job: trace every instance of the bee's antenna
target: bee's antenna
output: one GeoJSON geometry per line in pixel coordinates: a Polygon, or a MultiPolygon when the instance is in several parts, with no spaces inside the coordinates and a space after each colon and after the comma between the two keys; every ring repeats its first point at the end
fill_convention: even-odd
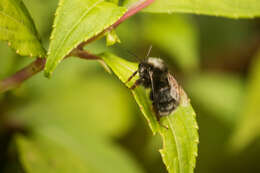
{"type": "Polygon", "coordinates": [[[126,49],[127,52],[132,55],[139,61],[141,61],[141,58],[137,56],[137,55],[130,51],[126,49]]]}
{"type": "Polygon", "coordinates": [[[136,58],[137,59],[135,60],[142,61],[142,59],[132,52],[122,46],[118,45],[119,47],[125,51],[129,52],[128,53],[136,58]]]}
{"type": "Polygon", "coordinates": [[[150,45],[145,58],[146,60],[149,56],[152,48],[152,45],[150,45]]]}

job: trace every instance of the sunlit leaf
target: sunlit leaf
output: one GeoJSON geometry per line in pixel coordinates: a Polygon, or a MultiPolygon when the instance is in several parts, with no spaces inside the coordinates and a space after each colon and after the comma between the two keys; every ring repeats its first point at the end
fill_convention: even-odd
{"type": "Polygon", "coordinates": [[[120,39],[119,38],[114,30],[112,30],[108,32],[106,36],[106,44],[107,46],[111,46],[117,43],[120,43],[120,39]]]}
{"type": "MultiPolygon", "coordinates": [[[[170,128],[168,129],[164,128],[157,122],[154,114],[151,108],[151,104],[146,90],[141,87],[137,87],[133,92],[133,94],[140,108],[148,122],[149,125],[154,133],[159,132],[162,137],[163,141],[163,149],[160,150],[163,160],[167,168],[170,173],[188,173],[193,172],[195,165],[197,153],[198,137],[198,127],[195,118],[195,114],[184,91],[182,89],[181,96],[181,103],[175,112],[170,115],[166,117],[162,118],[162,123],[170,128]]],[[[137,63],[129,62],[114,55],[106,53],[101,56],[107,64],[118,77],[122,82],[125,82],[133,72],[137,70],[137,63]]],[[[131,86],[134,82],[132,81],[127,83],[127,87],[131,86]]]]}
{"type": "Polygon", "coordinates": [[[9,46],[16,50],[16,53],[23,56],[32,56],[45,57],[45,51],[41,44],[39,37],[32,19],[28,11],[25,6],[21,0],[1,0],[0,3],[0,40],[7,41],[9,46]]]}
{"type": "Polygon", "coordinates": [[[98,34],[106,28],[113,24],[117,20],[126,12],[126,8],[122,7],[119,7],[112,3],[106,2],[102,0],[64,0],[60,0],[59,6],[57,10],[52,32],[51,37],[50,48],[49,46],[47,61],[45,71],[46,75],[50,76],[54,69],[65,56],[74,48],[79,44],[84,41],[85,41],[98,34]]]}
{"type": "MultiPolygon", "coordinates": [[[[250,18],[260,16],[260,2],[256,0],[198,0],[194,1],[190,0],[154,0],[156,1],[147,8],[143,10],[146,12],[161,13],[177,13],[175,12],[183,13],[202,14],[206,15],[221,16],[232,18],[250,18]]],[[[124,5],[128,6],[131,4],[136,2],[136,0],[126,0],[124,5]]]]}
{"type": "Polygon", "coordinates": [[[260,121],[260,111],[259,107],[260,99],[260,91],[259,93],[260,87],[260,53],[258,53],[253,62],[251,67],[251,71],[247,88],[246,97],[244,103],[242,116],[240,120],[237,124],[237,128],[235,131],[231,141],[232,148],[235,150],[240,150],[247,146],[249,144],[260,135],[260,125],[259,127],[260,121]]]}
{"type": "Polygon", "coordinates": [[[142,23],[144,30],[144,35],[146,40],[148,40],[152,44],[157,46],[155,47],[161,48],[165,52],[169,54],[171,59],[184,71],[188,71],[189,70],[198,68],[199,64],[198,41],[198,36],[197,29],[195,25],[190,18],[186,16],[176,15],[162,15],[156,14],[158,15],[144,15],[143,23],[142,23]]]}
{"type": "Polygon", "coordinates": [[[117,4],[119,3],[119,0],[107,0],[105,1],[111,2],[117,4]]]}
{"type": "Polygon", "coordinates": [[[55,127],[47,127],[49,128],[36,129],[32,136],[24,137],[26,136],[17,136],[16,139],[20,156],[21,162],[26,172],[31,173],[39,172],[38,173],[48,172],[52,173],[63,172],[71,172],[84,173],[88,172],[95,173],[105,173],[103,172],[112,173],[141,173],[142,171],[138,166],[125,152],[125,151],[113,144],[90,135],[85,138],[79,136],[76,138],[55,127]]]}

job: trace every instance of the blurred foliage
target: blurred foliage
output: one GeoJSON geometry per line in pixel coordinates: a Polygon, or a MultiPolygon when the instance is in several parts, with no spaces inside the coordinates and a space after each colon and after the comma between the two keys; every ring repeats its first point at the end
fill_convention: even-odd
{"type": "MultiPolygon", "coordinates": [[[[38,172],[39,168],[45,172],[55,172],[53,166],[61,172],[69,171],[73,167],[73,171],[106,172],[156,172],[165,173],[166,169],[162,162],[158,149],[163,148],[159,136],[154,137],[146,126],[138,108],[126,87],[114,76],[107,74],[97,62],[89,62],[74,58],[70,58],[61,63],[52,79],[45,79],[42,73],[25,82],[20,88],[0,95],[0,172],[38,172]],[[21,129],[25,131],[26,135],[12,136],[21,129]],[[45,162],[51,158],[52,163],[45,162]],[[61,163],[65,167],[59,167],[61,163]]],[[[235,20],[194,15],[184,15],[150,14],[140,13],[121,24],[115,31],[122,43],[107,48],[104,39],[95,41],[84,48],[93,53],[100,53],[106,51],[113,52],[120,56],[133,61],[134,57],[126,51],[126,49],[144,59],[148,47],[152,44],[153,48],[150,56],[164,58],[180,83],[190,96],[192,105],[197,114],[200,136],[199,153],[195,172],[205,173],[234,172],[260,172],[259,158],[260,152],[259,127],[259,89],[259,67],[260,23],[259,19],[241,20],[235,20]]],[[[58,0],[23,0],[33,19],[45,48],[48,48],[51,29],[58,0]]],[[[234,17],[259,15],[259,3],[242,0],[236,1],[242,4],[246,1],[247,7],[239,14],[234,6],[227,14],[226,5],[240,5],[224,1],[211,1],[207,4],[220,3],[224,6],[216,13],[206,6],[197,9],[190,1],[184,1],[190,6],[177,6],[176,11],[191,12],[195,9],[197,13],[234,17]]],[[[6,78],[31,62],[31,58],[19,56],[4,42],[0,42],[0,79],[6,78]]],[[[165,12],[173,12],[171,4],[167,6],[155,4],[146,11],[152,11],[156,6],[165,12]]],[[[116,4],[118,0],[110,0],[116,4]]],[[[171,1],[164,0],[156,3],[171,1]]],[[[175,2],[181,5],[181,1],[175,2]]]]}
{"type": "Polygon", "coordinates": [[[108,142],[94,136],[88,134],[87,136],[82,136],[79,134],[70,136],[57,128],[53,127],[46,128],[41,128],[40,130],[36,130],[33,137],[29,138],[24,137],[20,136],[16,137],[17,142],[21,156],[23,162],[26,170],[30,173],[37,172],[68,172],[75,171],[80,173],[83,172],[91,172],[95,173],[108,172],[123,172],[130,173],[135,172],[139,173],[143,172],[140,167],[137,166],[134,161],[129,158],[121,148],[112,145],[108,142]]]}
{"type": "Polygon", "coordinates": [[[27,106],[15,110],[11,110],[8,114],[19,115],[20,120],[27,123],[31,126],[45,126],[51,124],[59,125],[76,133],[80,133],[84,132],[86,128],[94,133],[111,136],[119,136],[125,133],[126,129],[130,127],[134,120],[131,114],[132,102],[129,98],[129,94],[126,92],[127,90],[114,81],[109,78],[108,74],[102,74],[99,69],[103,69],[96,63],[80,63],[83,60],[75,59],[62,63],[63,67],[59,70],[59,74],[55,75],[54,80],[49,81],[41,75],[34,78],[20,89],[30,95],[32,101],[28,101],[27,106]],[[46,117],[43,119],[38,117],[46,117]]]}
{"type": "Polygon", "coordinates": [[[235,150],[240,150],[242,149],[250,143],[257,137],[259,137],[260,133],[260,110],[259,106],[260,102],[260,91],[259,93],[260,85],[260,53],[258,53],[255,57],[252,63],[248,81],[246,98],[245,99],[245,103],[243,109],[242,116],[239,120],[239,122],[236,129],[234,133],[234,135],[231,141],[232,148],[235,150]]]}
{"type": "Polygon", "coordinates": [[[244,93],[245,91],[243,82],[242,77],[226,73],[212,72],[208,71],[203,73],[191,76],[185,85],[192,100],[197,104],[203,109],[213,115],[221,121],[229,124],[226,124],[230,126],[234,125],[240,116],[240,112],[243,106],[244,102],[244,93]]]}
{"type": "MultiPolygon", "coordinates": [[[[4,77],[9,75],[8,71],[12,71],[12,66],[14,65],[15,61],[15,53],[13,53],[11,49],[8,48],[7,44],[5,44],[1,43],[0,48],[1,56],[3,57],[7,57],[5,61],[1,60],[0,66],[1,72],[0,70],[0,75],[1,79],[4,78],[4,77]]],[[[1,59],[3,59],[2,57],[1,59]]]]}
{"type": "Polygon", "coordinates": [[[172,58],[173,60],[183,72],[188,72],[189,70],[193,70],[197,69],[199,65],[198,42],[198,38],[197,28],[195,24],[190,16],[172,15],[167,15],[145,15],[141,26],[145,29],[141,32],[145,33],[144,38],[148,42],[156,47],[161,49],[170,55],[166,57],[172,58]],[[170,35],[169,33],[175,33],[170,35]]]}

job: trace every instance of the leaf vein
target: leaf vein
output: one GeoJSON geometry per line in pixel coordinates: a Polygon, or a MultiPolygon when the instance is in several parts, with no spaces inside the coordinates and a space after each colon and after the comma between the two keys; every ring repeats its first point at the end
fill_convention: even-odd
{"type": "MultiPolygon", "coordinates": [[[[25,22],[24,24],[23,21],[18,20],[12,16],[9,15],[3,11],[0,11],[0,15],[1,13],[2,15],[7,17],[11,19],[17,23],[23,26],[25,26],[25,22]]],[[[25,28],[27,28],[26,26],[25,28]]]]}
{"type": "Polygon", "coordinates": [[[71,30],[69,31],[61,42],[61,43],[57,49],[56,54],[55,52],[55,57],[59,51],[63,46],[63,45],[68,39],[72,33],[81,22],[89,12],[99,4],[104,1],[102,0],[98,0],[97,2],[93,4],[90,8],[83,13],[82,18],[81,16],[77,22],[76,20],[76,22],[73,26],[71,30]]]}
{"type": "Polygon", "coordinates": [[[179,143],[178,139],[175,133],[175,131],[170,120],[168,116],[167,115],[167,119],[171,129],[173,135],[176,142],[176,150],[177,150],[179,167],[181,173],[184,172],[182,170],[182,166],[180,165],[184,165],[182,163],[181,155],[181,151],[180,153],[179,149],[181,147],[179,143]]]}

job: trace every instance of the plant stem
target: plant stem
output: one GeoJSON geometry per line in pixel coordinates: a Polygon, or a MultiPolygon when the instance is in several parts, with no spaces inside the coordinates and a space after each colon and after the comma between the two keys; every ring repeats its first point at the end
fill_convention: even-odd
{"type": "MultiPolygon", "coordinates": [[[[37,58],[37,59],[27,66],[13,75],[1,81],[0,82],[0,93],[2,93],[15,88],[22,84],[25,81],[36,74],[44,69],[46,61],[46,58],[37,58]]],[[[74,49],[70,54],[65,57],[66,58],[72,56],[78,57],[82,59],[91,60],[96,60],[100,59],[98,56],[91,54],[86,51],[78,50],[79,49],[74,49]]]]}
{"type": "MultiPolygon", "coordinates": [[[[108,31],[113,29],[115,28],[124,21],[144,8],[151,4],[154,0],[147,0],[143,1],[144,0],[140,1],[136,4],[130,7],[126,13],[118,20],[113,24],[107,28],[102,31],[102,32],[86,41],[87,42],[82,42],[76,49],[72,50],[70,54],[65,57],[74,56],[76,56],[83,59],[94,60],[96,60],[101,59],[97,56],[89,53],[83,50],[83,47],[87,44],[95,40],[101,36],[108,31]]],[[[36,60],[24,68],[13,75],[1,81],[0,82],[0,93],[2,93],[8,91],[17,87],[23,83],[25,81],[36,74],[44,69],[46,61],[46,58],[37,58],[36,60]]]]}
{"type": "Polygon", "coordinates": [[[153,0],[143,0],[131,6],[125,14],[117,21],[112,25],[109,28],[111,29],[112,27],[112,29],[116,27],[124,21],[138,12],[144,8],[148,6],[155,1],[153,0]]]}
{"type": "Polygon", "coordinates": [[[36,74],[42,70],[43,70],[46,60],[45,58],[37,58],[37,59],[26,67],[16,73],[10,77],[9,77],[5,79],[0,82],[0,93],[2,93],[15,88],[19,86],[22,82],[26,80],[32,76],[36,74]]]}
{"type": "Polygon", "coordinates": [[[78,49],[74,49],[67,57],[72,56],[74,56],[82,59],[91,60],[101,60],[101,58],[86,51],[78,49]]]}

